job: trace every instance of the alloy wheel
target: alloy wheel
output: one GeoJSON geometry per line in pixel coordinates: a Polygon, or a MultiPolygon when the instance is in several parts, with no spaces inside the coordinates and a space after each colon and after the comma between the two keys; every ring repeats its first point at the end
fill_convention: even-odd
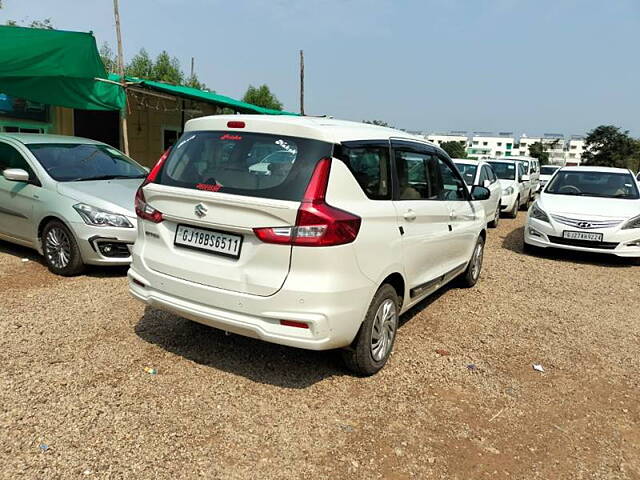
{"type": "Polygon", "coordinates": [[[48,261],[55,267],[59,269],[63,269],[69,265],[71,258],[71,243],[67,233],[60,228],[55,227],[48,230],[45,240],[45,254],[48,261]]]}
{"type": "Polygon", "coordinates": [[[478,279],[482,267],[483,259],[483,255],[484,249],[483,242],[478,242],[475,249],[472,260],[471,273],[474,280],[478,279]]]}
{"type": "Polygon", "coordinates": [[[372,325],[371,342],[371,350],[372,358],[376,361],[380,361],[387,356],[392,346],[397,326],[397,313],[396,306],[393,300],[386,298],[379,307],[377,311],[372,325]]]}

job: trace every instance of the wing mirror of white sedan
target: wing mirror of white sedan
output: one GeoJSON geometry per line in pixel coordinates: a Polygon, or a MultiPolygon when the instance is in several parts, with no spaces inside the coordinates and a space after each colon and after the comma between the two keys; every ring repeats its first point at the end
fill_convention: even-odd
{"type": "Polygon", "coordinates": [[[7,180],[17,182],[25,182],[25,183],[29,181],[29,176],[28,172],[22,169],[14,168],[5,169],[2,173],[3,177],[7,180]]]}
{"type": "Polygon", "coordinates": [[[486,200],[490,198],[490,192],[488,188],[478,185],[477,185],[472,188],[471,192],[472,200],[486,200]]]}

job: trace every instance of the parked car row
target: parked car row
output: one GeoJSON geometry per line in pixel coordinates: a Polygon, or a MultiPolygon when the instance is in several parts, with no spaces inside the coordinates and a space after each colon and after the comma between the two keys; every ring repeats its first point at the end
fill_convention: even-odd
{"type": "MultiPolygon", "coordinates": [[[[53,273],[75,275],[87,264],[129,264],[129,292],[145,304],[223,330],[276,343],[314,350],[341,349],[348,368],[361,375],[372,375],[384,366],[393,348],[400,314],[454,279],[463,287],[474,287],[480,276],[488,227],[497,227],[502,212],[512,217],[530,205],[540,187],[540,167],[536,159],[451,160],[442,149],[417,137],[389,128],[325,118],[237,115],[204,117],[188,121],[183,135],[149,172],[113,147],[84,139],[43,135],[1,135],[0,145],[0,238],[39,250],[53,273]]],[[[621,220],[638,209],[637,184],[624,180],[617,187],[585,170],[578,170],[578,181],[562,169],[557,172],[529,211],[525,242],[541,247],[596,241],[581,248],[640,257],[640,220],[621,220]],[[574,217],[554,195],[587,194],[597,186],[603,197],[632,202],[620,217],[622,249],[615,248],[609,233],[596,231],[600,236],[568,234],[556,223],[574,217]]],[[[611,226],[594,222],[574,227],[579,230],[611,226]]]]}

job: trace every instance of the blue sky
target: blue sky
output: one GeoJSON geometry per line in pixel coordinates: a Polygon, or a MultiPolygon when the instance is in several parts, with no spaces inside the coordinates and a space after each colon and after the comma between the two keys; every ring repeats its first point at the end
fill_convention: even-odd
{"type": "MultiPolygon", "coordinates": [[[[531,135],[548,132],[580,134],[600,124],[611,123],[640,134],[640,0],[297,0],[232,0],[120,0],[125,54],[127,60],[143,46],[154,56],[164,49],[180,59],[186,71],[193,55],[199,78],[216,91],[239,99],[249,84],[267,83],[289,110],[298,110],[298,49],[306,51],[306,112],[312,114],[327,114],[352,120],[381,119],[401,128],[431,131],[465,130],[512,131],[531,135]]],[[[99,44],[107,40],[115,50],[112,0],[4,0],[0,23],[9,18],[23,20],[50,18],[58,29],[93,31],[99,44]]]]}

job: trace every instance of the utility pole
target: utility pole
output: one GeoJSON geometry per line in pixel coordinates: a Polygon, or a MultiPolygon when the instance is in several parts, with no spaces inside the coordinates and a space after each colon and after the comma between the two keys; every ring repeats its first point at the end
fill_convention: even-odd
{"type": "MultiPolygon", "coordinates": [[[[118,58],[119,74],[121,79],[122,87],[126,97],[126,83],[124,71],[124,61],[122,41],[121,35],[120,20],[118,0],[114,0],[114,13],[116,30],[118,49],[118,58]]],[[[123,142],[124,154],[129,155],[128,129],[126,112],[126,109],[121,112],[121,125],[123,142]]]]}
{"type": "Polygon", "coordinates": [[[304,105],[304,55],[303,50],[300,50],[300,114],[305,116],[304,105]]]}
{"type": "Polygon", "coordinates": [[[191,57],[191,78],[193,78],[194,74],[194,57],[191,57]]]}

